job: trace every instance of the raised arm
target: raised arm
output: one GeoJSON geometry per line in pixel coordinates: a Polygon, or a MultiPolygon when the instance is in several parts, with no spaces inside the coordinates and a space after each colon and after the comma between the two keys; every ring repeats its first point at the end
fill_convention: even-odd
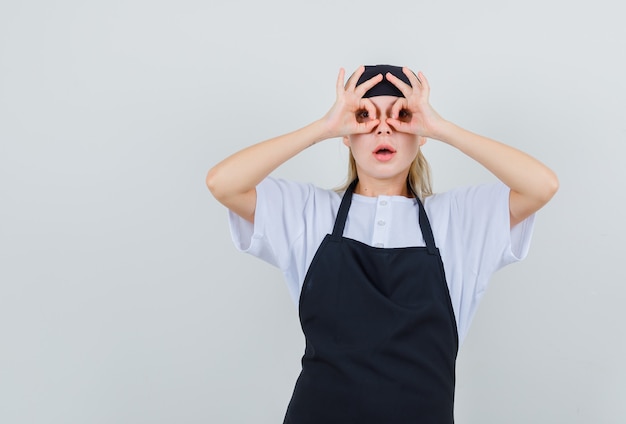
{"type": "Polygon", "coordinates": [[[392,118],[387,122],[399,131],[407,132],[438,140],[455,147],[485,167],[510,188],[509,208],[511,228],[541,208],[551,199],[558,189],[559,183],[555,173],[539,161],[524,152],[502,143],[471,132],[441,118],[428,102],[430,87],[423,73],[414,74],[405,67],[404,72],[410,80],[412,87],[390,74],[385,76],[404,93],[405,98],[399,98],[392,111],[392,118]],[[412,115],[410,121],[401,121],[396,118],[403,109],[412,115]]]}
{"type": "Polygon", "coordinates": [[[337,98],[333,106],[324,117],[296,131],[270,139],[246,148],[228,157],[209,170],[206,179],[207,186],[216,199],[232,211],[248,221],[253,222],[256,204],[256,186],[279,166],[308,147],[320,141],[350,134],[370,132],[378,123],[377,119],[365,123],[357,122],[356,115],[359,110],[366,110],[373,116],[376,110],[370,101],[362,98],[366,91],[380,81],[384,77],[379,74],[356,88],[356,84],[365,67],[360,67],[350,78],[344,88],[345,70],[341,68],[336,85],[337,98]]]}

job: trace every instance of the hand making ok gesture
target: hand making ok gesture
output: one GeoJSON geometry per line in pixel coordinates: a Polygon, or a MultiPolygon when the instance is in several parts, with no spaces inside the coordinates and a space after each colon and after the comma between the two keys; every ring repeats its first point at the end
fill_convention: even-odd
{"type": "Polygon", "coordinates": [[[380,82],[383,77],[381,73],[356,86],[357,82],[365,70],[365,66],[360,66],[348,80],[344,87],[345,70],[341,67],[336,84],[336,100],[334,104],[324,117],[323,120],[327,128],[328,138],[341,137],[353,134],[369,133],[379,124],[379,119],[369,119],[365,121],[358,119],[359,113],[365,112],[372,117],[377,116],[375,107],[371,101],[363,96],[368,90],[380,82]]]}
{"type": "Polygon", "coordinates": [[[390,73],[385,74],[385,78],[393,84],[401,91],[404,96],[399,98],[394,104],[392,108],[391,118],[387,119],[387,123],[393,127],[396,131],[414,134],[425,137],[433,138],[437,129],[443,121],[441,117],[432,107],[429,102],[430,87],[426,78],[420,71],[417,76],[409,69],[404,66],[403,71],[412,85],[406,83],[390,73]]]}

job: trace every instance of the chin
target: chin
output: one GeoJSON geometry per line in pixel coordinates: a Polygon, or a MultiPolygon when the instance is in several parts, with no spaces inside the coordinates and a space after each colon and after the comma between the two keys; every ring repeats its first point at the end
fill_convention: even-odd
{"type": "Polygon", "coordinates": [[[377,171],[363,172],[357,172],[360,179],[366,178],[375,180],[383,182],[390,182],[396,180],[400,180],[404,181],[408,176],[408,171],[392,172],[377,171]]]}

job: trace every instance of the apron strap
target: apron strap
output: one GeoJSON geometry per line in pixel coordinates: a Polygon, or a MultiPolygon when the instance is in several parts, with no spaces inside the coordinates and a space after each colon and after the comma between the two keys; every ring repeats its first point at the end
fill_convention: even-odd
{"type": "Polygon", "coordinates": [[[422,232],[422,235],[426,244],[427,250],[430,255],[435,255],[436,247],[432,230],[429,220],[424,207],[421,201],[416,193],[407,181],[407,185],[409,189],[413,194],[418,204],[419,208],[419,218],[420,228],[422,232]]]}
{"type": "MultiPolygon", "coordinates": [[[[344,229],[352,199],[352,195],[358,181],[356,178],[348,187],[343,195],[333,229],[332,238],[337,239],[342,239],[344,229]]],[[[436,247],[431,226],[423,205],[419,198],[411,186],[407,183],[409,190],[414,196],[418,204],[419,212],[419,222],[421,231],[429,254],[434,255],[436,252],[436,247]]]]}
{"type": "Polygon", "coordinates": [[[343,195],[339,210],[336,218],[333,230],[332,236],[334,239],[338,239],[342,238],[345,225],[347,218],[348,212],[351,204],[353,191],[359,179],[355,179],[348,187],[343,195]]]}

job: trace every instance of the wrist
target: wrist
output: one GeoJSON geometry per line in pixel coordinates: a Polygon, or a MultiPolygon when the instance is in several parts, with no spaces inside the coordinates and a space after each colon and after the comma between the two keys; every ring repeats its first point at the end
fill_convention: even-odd
{"type": "Polygon", "coordinates": [[[339,127],[337,123],[332,121],[326,116],[322,118],[314,121],[312,125],[316,128],[316,132],[319,136],[319,139],[316,141],[321,141],[329,139],[342,137],[344,132],[343,128],[339,127]]]}
{"type": "Polygon", "coordinates": [[[427,138],[431,138],[448,144],[451,144],[452,139],[454,138],[453,135],[455,131],[458,127],[453,123],[442,118],[440,118],[432,128],[431,135],[427,138]]]}
{"type": "Polygon", "coordinates": [[[322,118],[312,122],[308,127],[310,131],[310,135],[313,142],[312,144],[315,144],[324,140],[337,137],[337,135],[333,133],[332,129],[325,118],[322,118]]]}

